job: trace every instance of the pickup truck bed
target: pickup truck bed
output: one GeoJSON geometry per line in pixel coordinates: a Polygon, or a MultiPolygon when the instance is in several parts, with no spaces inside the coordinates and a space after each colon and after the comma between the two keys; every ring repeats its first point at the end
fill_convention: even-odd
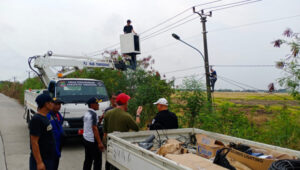
{"type": "Polygon", "coordinates": [[[168,169],[179,170],[186,170],[190,169],[155,153],[155,152],[141,148],[135,143],[144,141],[148,137],[151,135],[155,135],[156,139],[164,140],[167,138],[179,139],[180,138],[189,140],[191,135],[201,133],[220,141],[226,145],[230,143],[228,142],[241,143],[256,147],[268,149],[284,153],[295,156],[300,158],[300,151],[293,150],[275,146],[252,141],[234,137],[211,132],[205,131],[200,129],[190,128],[184,129],[151,131],[129,132],[124,133],[116,132],[108,134],[107,147],[106,157],[108,162],[120,169],[129,170],[164,170],[168,169]]]}

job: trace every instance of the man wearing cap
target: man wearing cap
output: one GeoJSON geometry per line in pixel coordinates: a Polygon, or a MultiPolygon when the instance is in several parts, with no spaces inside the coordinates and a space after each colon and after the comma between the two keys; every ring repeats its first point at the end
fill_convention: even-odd
{"type": "MultiPolygon", "coordinates": [[[[139,106],[136,113],[136,120],[134,121],[131,115],[127,112],[128,102],[130,98],[130,96],[125,94],[126,93],[120,93],[116,98],[116,107],[106,112],[104,119],[104,136],[106,139],[107,133],[111,133],[115,131],[123,132],[127,132],[130,130],[138,131],[139,129],[138,125],[136,124],[140,123],[140,115],[142,111],[142,106],[139,106]]],[[[106,167],[105,167],[107,170],[112,169],[117,169],[114,167],[108,162],[106,162],[106,167]]]]}
{"type": "Polygon", "coordinates": [[[123,30],[124,34],[132,33],[136,33],[135,34],[137,33],[133,30],[133,26],[131,24],[131,20],[128,19],[127,21],[127,25],[124,26],[123,30]]]}
{"type": "Polygon", "coordinates": [[[149,127],[151,129],[149,130],[166,129],[174,129],[178,128],[178,119],[176,115],[168,110],[168,101],[164,98],[160,98],[159,100],[154,103],[157,107],[158,111],[159,111],[153,120],[149,127]]]}
{"type": "Polygon", "coordinates": [[[118,95],[116,99],[117,107],[107,112],[104,118],[104,134],[110,133],[116,131],[123,132],[127,132],[130,130],[138,131],[139,129],[138,125],[136,125],[140,123],[140,115],[142,111],[142,106],[139,106],[136,113],[136,120],[134,121],[131,115],[127,112],[128,106],[128,102],[130,98],[131,97],[125,94],[126,93],[122,93],[118,95]]]}
{"type": "Polygon", "coordinates": [[[100,170],[102,166],[102,152],[104,151],[104,147],[100,138],[99,131],[97,125],[98,120],[97,119],[97,115],[96,111],[99,110],[99,100],[95,97],[91,97],[87,102],[89,109],[85,114],[83,119],[84,125],[83,141],[85,148],[85,158],[84,163],[83,170],[91,170],[92,165],[93,163],[93,169],[96,170],[100,170]]]}
{"type": "Polygon", "coordinates": [[[59,165],[59,160],[61,156],[62,144],[63,130],[62,126],[63,122],[63,118],[59,111],[61,107],[61,103],[63,103],[64,102],[57,98],[53,98],[53,102],[54,104],[53,108],[47,115],[47,117],[50,122],[52,126],[52,130],[54,135],[56,146],[56,154],[54,160],[54,170],[57,170],[59,165]]]}
{"type": "Polygon", "coordinates": [[[37,104],[38,109],[38,113],[35,114],[32,118],[29,125],[30,137],[30,147],[31,151],[30,158],[30,170],[54,170],[54,159],[56,152],[55,140],[53,134],[52,127],[47,117],[48,112],[53,109],[53,102],[51,97],[47,94],[41,94],[35,100],[37,104]]]}

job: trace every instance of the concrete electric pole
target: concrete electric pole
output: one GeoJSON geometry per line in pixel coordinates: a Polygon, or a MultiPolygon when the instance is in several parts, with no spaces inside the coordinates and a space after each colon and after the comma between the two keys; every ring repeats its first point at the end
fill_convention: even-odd
{"type": "Polygon", "coordinates": [[[209,66],[208,50],[207,43],[207,36],[206,23],[208,15],[210,18],[212,14],[211,11],[209,14],[205,14],[203,10],[201,10],[201,13],[197,12],[196,11],[194,6],[193,8],[193,12],[199,15],[201,19],[202,27],[204,51],[204,60],[205,68],[206,80],[207,98],[210,104],[212,104],[211,89],[210,79],[209,66]]]}

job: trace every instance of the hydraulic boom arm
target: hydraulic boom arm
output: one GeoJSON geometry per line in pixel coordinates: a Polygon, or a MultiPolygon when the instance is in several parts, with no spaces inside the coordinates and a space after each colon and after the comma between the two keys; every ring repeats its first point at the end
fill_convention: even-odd
{"type": "Polygon", "coordinates": [[[55,80],[58,78],[58,74],[60,74],[59,78],[60,77],[63,77],[73,72],[78,69],[91,68],[105,68],[126,70],[126,67],[124,62],[122,66],[122,67],[119,66],[123,63],[121,63],[117,61],[113,61],[113,60],[109,58],[99,59],[82,56],[73,56],[54,54],[50,51],[48,53],[42,56],[39,55],[37,56],[30,57],[28,61],[29,65],[30,68],[37,73],[47,87],[51,80],[55,80]],[[34,70],[31,66],[31,62],[33,58],[34,60],[34,67],[38,69],[39,73],[34,70]],[[62,67],[63,69],[58,72],[55,68],[56,67],[62,67]]]}

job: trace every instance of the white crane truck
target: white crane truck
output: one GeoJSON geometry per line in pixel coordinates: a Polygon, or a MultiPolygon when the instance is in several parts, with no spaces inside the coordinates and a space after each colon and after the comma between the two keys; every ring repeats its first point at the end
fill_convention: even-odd
{"type": "Polygon", "coordinates": [[[86,101],[92,97],[96,97],[102,100],[98,113],[99,117],[110,104],[108,94],[104,83],[100,80],[76,78],[62,78],[65,76],[73,72],[78,69],[89,68],[97,68],[120,69],[124,70],[126,67],[124,63],[107,58],[99,59],[82,56],[71,56],[54,54],[50,51],[44,55],[41,55],[30,57],[28,61],[30,67],[41,79],[47,89],[42,89],[26,90],[24,96],[24,102],[25,110],[24,117],[28,124],[34,114],[37,113],[37,105],[35,100],[38,95],[42,93],[49,93],[51,97],[55,97],[61,99],[64,103],[61,108],[61,112],[64,118],[63,127],[67,136],[77,136],[80,132],[83,126],[82,117],[87,109],[86,101]],[[34,70],[30,65],[34,59],[34,66],[38,71],[34,70]],[[57,72],[58,67],[61,71],[57,72]]]}

